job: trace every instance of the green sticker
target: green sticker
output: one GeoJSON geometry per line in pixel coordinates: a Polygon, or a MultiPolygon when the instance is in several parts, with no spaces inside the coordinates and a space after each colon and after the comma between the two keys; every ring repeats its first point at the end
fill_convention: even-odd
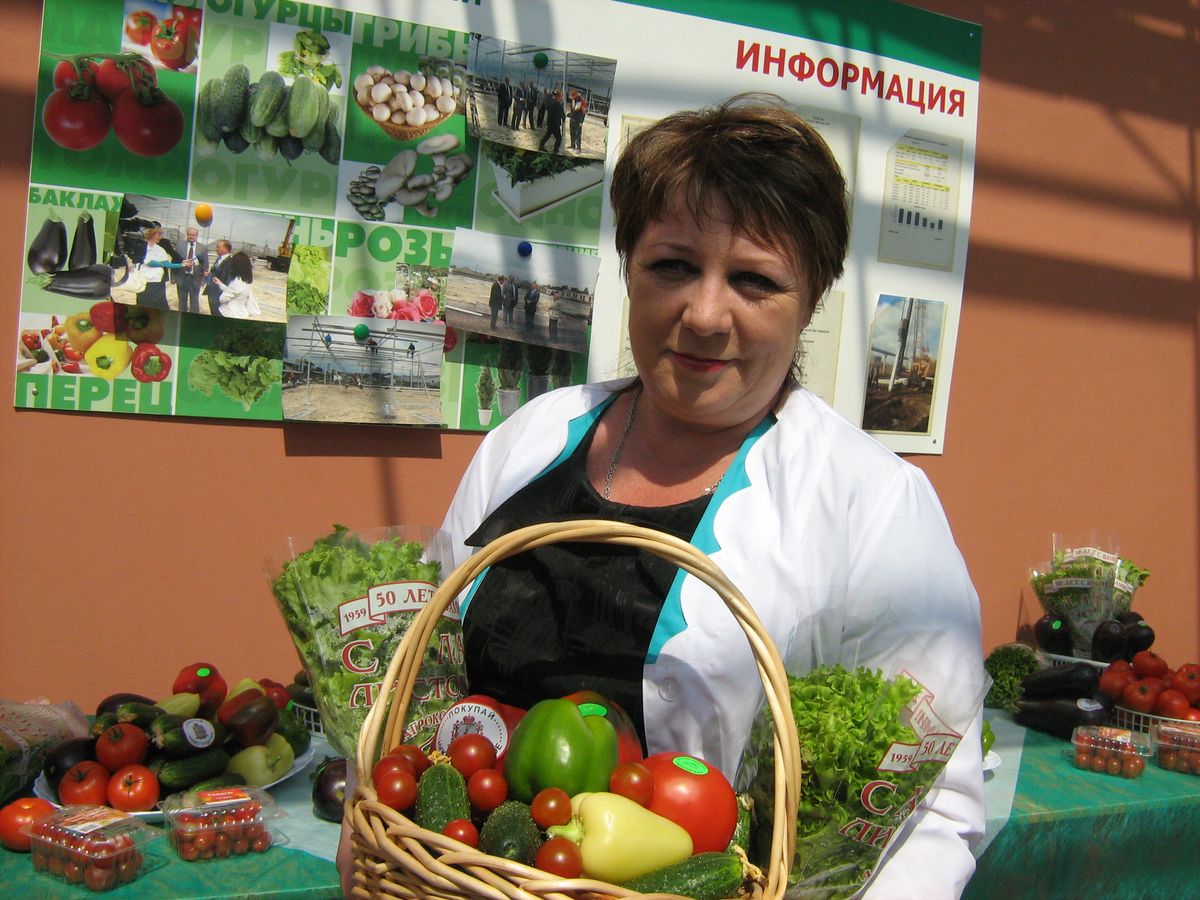
{"type": "Polygon", "coordinates": [[[1063,626],[1062,620],[1056,620],[1052,623],[1051,628],[1053,630],[1060,630],[1063,626]]]}
{"type": "Polygon", "coordinates": [[[579,705],[579,709],[581,716],[597,716],[606,717],[608,712],[607,708],[601,704],[588,702],[579,705]]]}
{"type": "Polygon", "coordinates": [[[206,678],[211,675],[211,671],[208,667],[203,667],[197,670],[196,675],[201,678],[206,678]]]}
{"type": "Polygon", "coordinates": [[[709,771],[708,767],[699,760],[688,756],[677,756],[672,761],[675,766],[688,773],[702,776],[707,775],[709,771]]]}

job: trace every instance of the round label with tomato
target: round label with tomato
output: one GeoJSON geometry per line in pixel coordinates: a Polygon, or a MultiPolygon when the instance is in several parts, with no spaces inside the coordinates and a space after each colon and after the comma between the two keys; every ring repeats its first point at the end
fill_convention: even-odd
{"type": "Polygon", "coordinates": [[[479,701],[462,701],[449,708],[441,720],[435,736],[435,747],[444,753],[456,738],[466,734],[480,734],[487,738],[496,749],[497,758],[501,758],[506,750],[509,742],[509,728],[498,708],[479,701]]]}

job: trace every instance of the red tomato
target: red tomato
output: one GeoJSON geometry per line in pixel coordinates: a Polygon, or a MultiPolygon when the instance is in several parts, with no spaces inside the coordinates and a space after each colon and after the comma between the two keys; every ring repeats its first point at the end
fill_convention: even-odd
{"type": "Polygon", "coordinates": [[[1174,719],[1182,719],[1191,707],[1187,698],[1181,691],[1169,688],[1160,692],[1155,699],[1153,710],[1156,715],[1174,719]]]}
{"type": "Polygon", "coordinates": [[[399,771],[406,771],[413,774],[410,764],[404,759],[398,756],[387,755],[380,758],[373,768],[372,773],[372,783],[376,782],[399,771]]]}
{"type": "Polygon", "coordinates": [[[627,797],[642,806],[647,806],[650,802],[654,789],[654,780],[650,770],[640,762],[632,761],[626,761],[618,764],[610,777],[610,790],[614,793],[627,797]]]}
{"type": "Polygon", "coordinates": [[[59,784],[58,791],[61,802],[66,805],[105,805],[107,801],[107,789],[110,778],[110,772],[97,762],[90,760],[84,760],[67,770],[59,784]]]}
{"type": "Polygon", "coordinates": [[[463,734],[453,740],[447,749],[451,765],[468,779],[479,770],[493,768],[496,762],[496,749],[489,739],[479,733],[463,734]]]}
{"type": "Polygon", "coordinates": [[[95,754],[97,761],[112,773],[127,766],[142,763],[145,758],[149,743],[148,736],[144,730],[130,723],[120,723],[105,730],[96,740],[95,754]]]}
{"type": "Polygon", "coordinates": [[[1111,666],[1104,671],[1099,680],[1099,688],[1105,694],[1115,700],[1121,700],[1126,688],[1137,679],[1127,663],[1123,669],[1115,669],[1111,666]]]}
{"type": "Polygon", "coordinates": [[[373,774],[373,783],[381,803],[399,811],[408,810],[416,800],[418,787],[417,780],[409,769],[401,762],[399,767],[386,769],[377,776],[373,774]]]}
{"type": "Polygon", "coordinates": [[[1128,660],[1122,659],[1118,659],[1109,663],[1106,671],[1128,671],[1132,669],[1132,665],[1128,660]]]}
{"type": "Polygon", "coordinates": [[[80,60],[78,67],[74,60],[63,60],[57,63],[53,72],[53,83],[55,88],[62,88],[69,87],[72,83],[82,80],[90,85],[95,83],[95,79],[98,68],[97,64],[90,60],[80,60]]]}
{"type": "Polygon", "coordinates": [[[183,114],[179,106],[161,91],[155,90],[146,94],[144,98],[136,92],[130,91],[121,95],[114,104],[112,112],[112,128],[123,147],[136,155],[151,157],[160,156],[168,152],[178,144],[184,130],[183,114]]]}
{"type": "Polygon", "coordinates": [[[652,775],[654,788],[648,809],[677,823],[692,835],[694,853],[723,850],[731,839],[737,820],[737,801],[733,789],[720,771],[695,757],[665,751],[648,757],[642,762],[652,775]]]}
{"type": "Polygon", "coordinates": [[[151,53],[164,67],[177,70],[187,67],[195,60],[199,36],[197,30],[185,20],[178,18],[162,20],[154,30],[150,42],[151,53]]]}
{"type": "Polygon", "coordinates": [[[507,799],[507,783],[502,774],[495,769],[487,768],[476,771],[467,781],[467,787],[468,797],[472,807],[481,812],[489,812],[497,807],[507,799]]]}
{"type": "Polygon", "coordinates": [[[1183,693],[1187,698],[1190,704],[1195,704],[1200,701],[1200,667],[1194,667],[1190,665],[1181,666],[1172,679],[1170,687],[1183,693]]]}
{"type": "Polygon", "coordinates": [[[139,765],[129,765],[114,773],[108,784],[108,804],[125,812],[152,810],[159,799],[159,784],[157,778],[149,768],[139,765]]]}
{"type": "Polygon", "coordinates": [[[1127,687],[1121,699],[1122,705],[1140,713],[1148,713],[1152,711],[1157,693],[1152,686],[1147,684],[1145,678],[1134,682],[1127,687]]]}
{"type": "Polygon", "coordinates": [[[25,797],[15,800],[0,810],[0,841],[7,849],[17,852],[29,852],[31,847],[31,839],[29,834],[23,833],[22,829],[53,812],[55,807],[45,799],[25,797]]]}
{"type": "Polygon", "coordinates": [[[431,765],[429,758],[420,747],[413,745],[399,745],[388,752],[387,756],[396,756],[407,761],[414,775],[419,779],[420,775],[431,765]]]}
{"type": "Polygon", "coordinates": [[[91,891],[106,891],[111,889],[116,885],[118,874],[115,868],[103,868],[97,865],[89,865],[84,868],[84,883],[91,891]]]}
{"type": "Polygon", "coordinates": [[[450,822],[442,829],[442,833],[447,836],[471,847],[477,847],[479,838],[478,831],[473,823],[467,819],[457,819],[450,822]]]}
{"type": "Polygon", "coordinates": [[[196,7],[178,4],[174,4],[172,8],[172,13],[173,17],[181,20],[196,30],[198,35],[200,32],[202,21],[202,10],[196,7]]]}
{"type": "Polygon", "coordinates": [[[572,811],[570,798],[565,791],[559,788],[551,787],[539,791],[533,798],[531,804],[531,816],[537,825],[544,829],[557,825],[563,825],[570,821],[572,815],[572,811]]]}
{"type": "Polygon", "coordinates": [[[77,82],[70,87],[57,89],[47,98],[42,111],[42,122],[44,130],[54,142],[63,148],[78,151],[89,150],[100,144],[108,134],[112,124],[112,113],[104,99],[84,82],[77,82]]]}
{"type": "Polygon", "coordinates": [[[1185,720],[1195,722],[1200,722],[1200,708],[1191,707],[1187,711],[1183,717],[1185,720]]]}
{"type": "Polygon", "coordinates": [[[128,14],[125,20],[124,30],[127,37],[133,43],[144,46],[149,43],[158,20],[154,14],[147,10],[138,10],[128,14]]]}
{"type": "Polygon", "coordinates": [[[541,870],[565,878],[578,878],[582,871],[582,858],[579,846],[566,837],[558,836],[549,839],[541,845],[536,854],[534,865],[541,870]]]}
{"type": "Polygon", "coordinates": [[[1169,667],[1165,661],[1151,650],[1143,650],[1135,654],[1132,659],[1132,668],[1139,677],[1154,676],[1160,676],[1166,672],[1169,667]]]}
{"type": "Polygon", "coordinates": [[[1140,776],[1145,767],[1145,761],[1137,753],[1125,756],[1123,763],[1122,775],[1127,778],[1135,778],[1140,776]]]}
{"type": "Polygon", "coordinates": [[[1167,687],[1167,683],[1161,678],[1157,676],[1148,676],[1140,679],[1141,682],[1145,684],[1147,688],[1154,692],[1156,695],[1167,687]]]}
{"type": "Polygon", "coordinates": [[[96,87],[110,103],[114,103],[122,95],[134,89],[149,89],[156,86],[157,80],[152,64],[140,56],[132,55],[136,58],[107,58],[102,61],[94,74],[96,87]]]}

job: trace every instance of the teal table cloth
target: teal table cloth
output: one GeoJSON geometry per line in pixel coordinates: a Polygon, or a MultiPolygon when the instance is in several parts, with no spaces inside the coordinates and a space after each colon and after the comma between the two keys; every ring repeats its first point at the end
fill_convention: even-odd
{"type": "Polygon", "coordinates": [[[977,869],[964,894],[964,900],[1097,897],[1148,898],[1200,898],[1200,776],[1161,770],[1151,757],[1141,777],[1130,779],[1075,769],[1072,744],[1016,725],[1004,714],[987,711],[997,737],[995,748],[1002,764],[987,776],[988,830],[977,852],[977,869]]]}

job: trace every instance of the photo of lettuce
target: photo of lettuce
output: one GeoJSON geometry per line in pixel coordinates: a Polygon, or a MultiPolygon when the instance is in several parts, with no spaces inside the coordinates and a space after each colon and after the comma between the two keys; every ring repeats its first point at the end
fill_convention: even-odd
{"type": "Polygon", "coordinates": [[[230,320],[214,337],[209,347],[195,356],[188,368],[188,386],[211,397],[214,388],[230,399],[240,403],[248,411],[272,386],[281,382],[285,331],[282,327],[230,320]]]}
{"type": "Polygon", "coordinates": [[[299,245],[294,248],[289,268],[286,289],[286,307],[288,315],[322,315],[329,311],[328,293],[331,273],[330,249],[315,246],[299,245]]]}

